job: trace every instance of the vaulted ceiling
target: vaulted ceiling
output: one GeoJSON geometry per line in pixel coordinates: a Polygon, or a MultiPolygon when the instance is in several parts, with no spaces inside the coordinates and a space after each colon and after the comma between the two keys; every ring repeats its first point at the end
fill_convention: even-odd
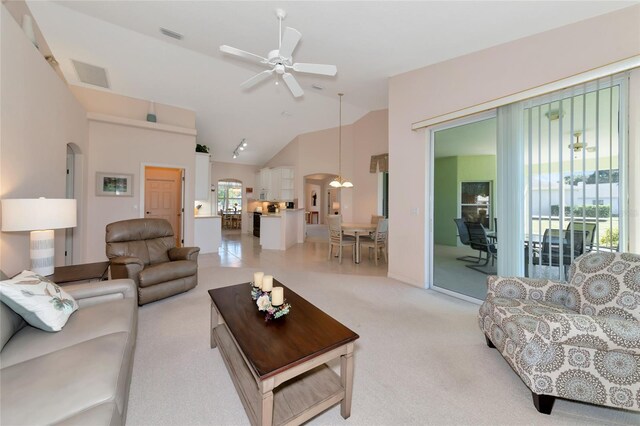
{"type": "Polygon", "coordinates": [[[388,108],[387,81],[391,76],[632,5],[637,2],[582,1],[572,2],[384,2],[340,2],[130,1],[27,1],[29,6],[69,84],[82,86],[72,65],[72,59],[106,68],[111,92],[192,109],[197,113],[198,142],[211,146],[214,160],[250,164],[264,164],[298,134],[336,126],[338,122],[338,92],[343,92],[343,123],[351,123],[370,111],[388,108]],[[285,86],[268,80],[252,89],[244,91],[238,85],[265,68],[219,53],[218,46],[225,44],[264,56],[278,45],[278,22],[274,12],[279,6],[289,14],[282,25],[294,27],[303,34],[293,56],[296,62],[336,64],[338,69],[336,78],[299,74],[295,75],[305,92],[302,98],[293,98],[285,86]],[[232,151],[244,137],[250,145],[237,160],[232,160],[232,151]],[[160,26],[184,35],[181,41],[162,35],[160,26]]]}

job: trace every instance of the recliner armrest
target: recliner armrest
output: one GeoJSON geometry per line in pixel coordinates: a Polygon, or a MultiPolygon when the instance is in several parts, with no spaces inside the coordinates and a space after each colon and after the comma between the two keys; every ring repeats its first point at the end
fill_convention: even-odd
{"type": "Polygon", "coordinates": [[[144,269],[144,263],[139,258],[130,256],[121,256],[110,259],[111,277],[114,279],[128,278],[133,280],[137,286],[139,282],[139,273],[144,269]]]}
{"type": "Polygon", "coordinates": [[[197,261],[197,257],[200,250],[199,247],[175,247],[168,250],[168,255],[171,261],[186,260],[197,261]]]}
{"type": "Polygon", "coordinates": [[[63,287],[64,291],[73,297],[79,303],[81,307],[110,300],[131,298],[137,301],[137,295],[136,286],[133,280],[129,279],[114,279],[116,280],[100,281],[67,285],[63,287]]]}

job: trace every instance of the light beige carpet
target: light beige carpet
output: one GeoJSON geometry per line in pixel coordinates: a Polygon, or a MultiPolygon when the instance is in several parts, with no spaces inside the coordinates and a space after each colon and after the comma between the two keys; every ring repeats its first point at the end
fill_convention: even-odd
{"type": "MultiPolygon", "coordinates": [[[[533,406],[529,391],[496,350],[487,348],[476,321],[478,306],[431,291],[418,289],[387,278],[270,270],[275,276],[304,297],[358,333],[355,356],[355,372],[352,414],[348,420],[341,419],[339,406],[333,407],[309,422],[316,425],[434,425],[595,424],[640,424],[640,414],[561,400],[557,400],[551,416],[540,415],[533,406]]],[[[141,307],[139,311],[139,329],[127,419],[127,425],[246,425],[248,420],[218,350],[209,348],[210,300],[207,289],[249,281],[254,270],[245,268],[201,267],[199,273],[199,286],[190,292],[141,307]]]]}

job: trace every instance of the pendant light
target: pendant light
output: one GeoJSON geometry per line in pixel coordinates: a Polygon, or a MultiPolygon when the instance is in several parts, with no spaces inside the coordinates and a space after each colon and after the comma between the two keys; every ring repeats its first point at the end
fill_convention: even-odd
{"type": "Polygon", "coordinates": [[[353,184],[349,181],[342,178],[341,173],[341,142],[342,120],[342,99],[343,93],[338,93],[339,98],[340,102],[339,113],[339,174],[328,184],[334,188],[352,188],[353,184]]]}

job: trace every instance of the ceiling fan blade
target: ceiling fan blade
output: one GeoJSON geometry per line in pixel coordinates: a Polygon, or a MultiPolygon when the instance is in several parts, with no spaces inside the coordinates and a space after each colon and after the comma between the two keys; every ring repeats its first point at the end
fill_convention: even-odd
{"type": "Polygon", "coordinates": [[[273,72],[273,70],[267,70],[257,74],[239,85],[244,89],[247,89],[252,87],[261,82],[269,77],[270,77],[273,72]]]}
{"type": "Polygon", "coordinates": [[[307,63],[295,63],[292,67],[294,71],[305,73],[317,74],[331,76],[335,76],[337,72],[337,67],[334,65],[317,64],[307,63]]]}
{"type": "Polygon", "coordinates": [[[280,56],[284,58],[290,58],[301,37],[301,33],[294,29],[286,26],[279,51],[280,56]]]}
{"type": "Polygon", "coordinates": [[[244,59],[249,60],[253,62],[263,63],[267,63],[268,61],[267,59],[262,57],[258,55],[225,45],[221,45],[219,49],[221,52],[229,54],[240,57],[244,59]]]}
{"type": "Polygon", "coordinates": [[[289,89],[296,98],[301,96],[305,93],[304,92],[298,83],[293,75],[289,73],[283,73],[282,77],[289,89]]]}

